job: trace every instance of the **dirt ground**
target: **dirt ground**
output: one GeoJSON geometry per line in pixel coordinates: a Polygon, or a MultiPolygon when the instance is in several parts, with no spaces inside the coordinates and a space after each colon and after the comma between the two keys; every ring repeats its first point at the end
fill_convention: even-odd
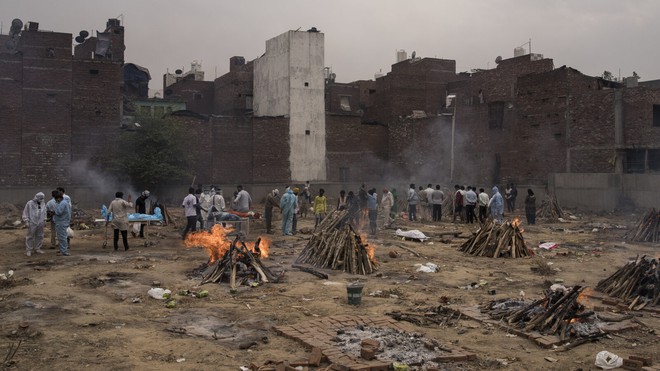
{"type": "MultiPolygon", "coordinates": [[[[129,237],[129,252],[113,253],[110,240],[108,248],[103,249],[104,227],[78,231],[71,244],[71,257],[58,256],[46,238],[43,255],[24,256],[24,229],[0,229],[1,262],[0,273],[14,270],[13,280],[0,281],[0,357],[6,369],[196,370],[236,370],[253,362],[308,359],[310,351],[294,341],[278,336],[271,328],[277,325],[292,324],[331,315],[346,314],[382,316],[391,311],[408,312],[445,303],[455,306],[481,304],[497,298],[516,297],[538,298],[551,282],[593,287],[632,257],[643,254],[659,256],[658,245],[625,243],[623,236],[642,214],[588,214],[576,212],[564,223],[540,220],[533,226],[523,225],[527,246],[536,247],[542,242],[555,241],[560,247],[552,251],[535,250],[537,257],[513,260],[470,257],[456,250],[465,238],[442,242],[439,233],[456,230],[468,236],[478,225],[398,221],[402,228],[419,230],[433,238],[423,244],[394,237],[394,230],[382,230],[371,242],[377,246],[376,257],[380,264],[378,273],[364,277],[329,271],[330,280],[323,280],[290,267],[311,235],[282,236],[273,234],[270,257],[263,262],[277,272],[286,270],[284,282],[242,288],[233,296],[227,284],[207,284],[200,287],[200,277],[191,273],[206,262],[208,257],[202,249],[184,248],[179,229],[172,225],[151,227],[150,239],[155,245],[145,247],[142,239],[129,237]],[[152,287],[168,288],[176,293],[180,290],[208,290],[208,297],[202,298],[175,295],[177,306],[167,309],[164,302],[149,297],[146,292],[152,287]],[[359,279],[365,286],[360,307],[347,304],[346,284],[359,279]],[[551,264],[556,274],[545,277],[530,270],[540,261],[551,264]],[[436,263],[440,268],[438,273],[417,273],[415,263],[436,263]],[[485,286],[468,291],[460,287],[484,280],[485,286]],[[368,294],[377,291],[396,293],[398,297],[376,297],[368,294]],[[249,349],[238,349],[245,341],[257,343],[249,349]],[[422,257],[417,257],[399,246],[411,248],[422,257]],[[401,255],[395,259],[388,255],[394,250],[401,255]],[[19,348],[11,358],[10,348],[19,348]]],[[[464,348],[477,354],[476,361],[443,364],[445,370],[594,370],[595,353],[606,350],[625,357],[633,354],[654,356],[658,362],[660,318],[656,314],[645,311],[636,314],[648,327],[622,333],[560,353],[540,347],[528,340],[465,318],[440,325],[416,327],[424,335],[464,348]],[[548,362],[545,357],[553,357],[557,362],[548,362]]],[[[263,225],[258,221],[251,224],[250,241],[265,233],[263,225]]],[[[313,226],[313,216],[299,221],[299,228],[313,226]]],[[[183,219],[177,214],[179,228],[183,219]]]]}

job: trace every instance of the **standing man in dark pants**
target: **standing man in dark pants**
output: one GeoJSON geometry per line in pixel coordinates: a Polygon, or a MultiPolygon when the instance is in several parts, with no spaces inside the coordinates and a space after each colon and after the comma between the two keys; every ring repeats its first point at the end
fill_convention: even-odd
{"type": "Polygon", "coordinates": [[[188,189],[189,193],[184,199],[182,205],[184,208],[184,213],[187,219],[187,223],[186,227],[183,232],[182,237],[185,241],[186,236],[189,231],[195,232],[196,230],[197,213],[196,204],[197,203],[196,198],[194,194],[195,190],[192,186],[188,189]]]}
{"type": "MultiPolygon", "coordinates": [[[[135,206],[135,212],[139,214],[147,214],[146,203],[146,199],[149,197],[150,193],[147,189],[136,199],[135,206]]],[[[144,238],[144,232],[145,224],[140,224],[140,229],[139,236],[140,238],[144,238]]],[[[135,232],[132,231],[133,237],[136,237],[135,232]]]]}
{"type": "MultiPolygon", "coordinates": [[[[110,215],[112,215],[112,221],[109,223],[113,226],[114,234],[113,242],[115,251],[118,251],[118,242],[119,234],[121,233],[125,252],[129,249],[127,235],[127,231],[129,226],[128,215],[130,208],[134,206],[131,200],[131,194],[128,195],[127,200],[123,200],[123,192],[116,192],[116,197],[109,205],[107,217],[109,219],[110,215]]],[[[107,218],[105,223],[108,223],[107,218]]]]}
{"type": "Polygon", "coordinates": [[[275,234],[272,230],[272,224],[273,208],[275,207],[280,208],[279,203],[279,190],[274,188],[267,196],[265,206],[266,234],[275,234]]]}

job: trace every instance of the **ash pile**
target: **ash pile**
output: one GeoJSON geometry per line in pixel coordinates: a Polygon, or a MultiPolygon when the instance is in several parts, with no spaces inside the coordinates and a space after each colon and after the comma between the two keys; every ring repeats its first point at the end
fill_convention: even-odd
{"type": "Polygon", "coordinates": [[[320,268],[328,268],[354,274],[369,275],[378,269],[378,264],[375,259],[375,246],[367,243],[366,236],[358,234],[350,221],[350,215],[346,210],[332,212],[321,222],[303,250],[302,250],[295,263],[305,263],[320,268]]]}
{"type": "Polygon", "coordinates": [[[278,282],[280,276],[275,275],[271,270],[262,263],[262,258],[267,258],[270,246],[269,241],[260,237],[254,242],[246,242],[244,233],[233,233],[231,228],[226,229],[220,225],[216,225],[209,231],[203,231],[190,233],[184,242],[186,247],[199,247],[205,249],[209,255],[209,259],[206,268],[202,270],[202,284],[209,283],[229,282],[232,290],[243,284],[253,286],[269,282],[278,282]]]}
{"type": "Polygon", "coordinates": [[[520,228],[520,223],[518,218],[511,222],[506,221],[501,224],[496,223],[493,219],[489,219],[485,224],[476,231],[474,235],[461,245],[460,250],[470,255],[497,258],[503,257],[508,258],[516,258],[529,256],[533,256],[533,252],[527,248],[523,235],[524,230],[520,228]]]}
{"type": "Polygon", "coordinates": [[[634,310],[640,310],[647,306],[657,306],[660,300],[660,265],[658,259],[654,259],[644,256],[636,258],[634,261],[629,262],[610,276],[597,284],[596,290],[607,294],[612,297],[622,299],[629,309],[634,310]]]}
{"type": "Polygon", "coordinates": [[[545,335],[557,335],[562,340],[570,338],[596,338],[606,334],[599,327],[599,321],[593,311],[589,311],[579,300],[584,288],[580,286],[575,286],[570,289],[560,285],[553,285],[550,289],[545,291],[542,299],[532,301],[511,299],[502,299],[492,301],[481,308],[482,313],[486,313],[492,318],[498,320],[525,331],[536,331],[545,335]]]}
{"type": "Polygon", "coordinates": [[[356,358],[369,358],[387,362],[396,362],[421,369],[436,367],[444,360],[443,356],[451,355],[453,350],[444,347],[437,340],[424,337],[419,333],[412,333],[390,328],[379,328],[360,325],[353,329],[347,329],[339,331],[335,339],[337,345],[343,353],[356,358]],[[368,356],[365,356],[365,348],[373,349],[368,356]]]}
{"type": "Polygon", "coordinates": [[[646,213],[638,222],[634,229],[625,236],[626,240],[634,242],[660,242],[660,211],[656,211],[654,207],[646,213]]]}

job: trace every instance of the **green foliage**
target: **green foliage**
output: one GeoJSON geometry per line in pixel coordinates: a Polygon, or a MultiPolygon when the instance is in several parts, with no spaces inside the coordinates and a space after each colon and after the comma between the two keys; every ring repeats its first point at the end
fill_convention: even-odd
{"type": "Polygon", "coordinates": [[[109,165],[110,171],[120,178],[129,178],[135,187],[141,188],[156,189],[159,184],[173,183],[192,178],[190,169],[191,159],[185,148],[185,133],[181,124],[169,118],[155,118],[143,116],[135,118],[140,126],[134,130],[125,130],[121,132],[119,140],[110,152],[109,165]]]}

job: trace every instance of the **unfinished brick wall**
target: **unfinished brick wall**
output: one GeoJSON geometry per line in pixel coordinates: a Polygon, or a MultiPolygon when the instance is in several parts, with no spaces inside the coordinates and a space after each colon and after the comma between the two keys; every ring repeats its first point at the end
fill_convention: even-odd
{"type": "Polygon", "coordinates": [[[253,84],[253,62],[251,61],[245,64],[237,64],[234,56],[230,61],[230,72],[220,77],[215,80],[214,113],[224,115],[241,115],[252,110],[253,84]]]}
{"type": "Polygon", "coordinates": [[[361,123],[360,117],[355,115],[331,115],[326,115],[326,140],[327,176],[330,181],[355,182],[366,182],[383,179],[388,169],[388,131],[386,126],[365,124],[361,123]]]}
{"type": "Polygon", "coordinates": [[[193,75],[190,75],[190,79],[182,79],[165,88],[164,97],[168,99],[172,99],[181,100],[186,102],[186,109],[193,112],[201,114],[214,114],[215,86],[213,81],[197,81],[191,79],[193,75]]]}
{"type": "Polygon", "coordinates": [[[253,150],[252,154],[253,158],[253,169],[251,183],[284,183],[290,181],[290,165],[289,160],[290,156],[289,135],[289,118],[277,117],[272,118],[264,117],[253,117],[251,120],[253,124],[253,150]]]}
{"type": "Polygon", "coordinates": [[[0,130],[2,134],[0,137],[0,169],[0,185],[12,185],[20,183],[21,167],[21,147],[22,127],[21,129],[23,103],[22,94],[22,59],[20,54],[6,54],[0,53],[0,130]]]}

